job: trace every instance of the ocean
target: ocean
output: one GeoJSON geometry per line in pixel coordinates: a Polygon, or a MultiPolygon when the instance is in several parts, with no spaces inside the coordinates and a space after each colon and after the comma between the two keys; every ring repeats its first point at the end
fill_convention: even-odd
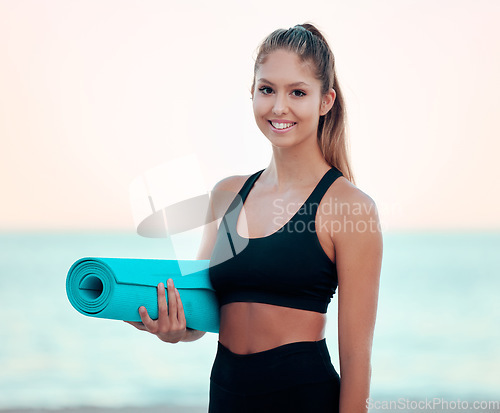
{"type": "MultiPolygon", "coordinates": [[[[87,405],[114,407],[165,405],[207,405],[210,371],[217,345],[217,335],[209,332],[199,341],[174,344],[166,343],[121,321],[100,319],[83,316],[70,305],[65,292],[66,274],[72,263],[83,256],[159,258],[173,258],[172,246],[166,239],[145,239],[133,233],[14,233],[0,233],[0,408],[54,408],[87,405]]],[[[377,320],[374,337],[372,360],[371,398],[378,401],[434,398],[480,400],[500,400],[500,232],[388,232],[384,233],[384,249],[377,320]]],[[[337,295],[329,306],[326,338],[333,363],[339,372],[337,333],[337,295]]],[[[192,258],[192,243],[187,239],[176,244],[186,247],[184,258],[192,258]]]]}

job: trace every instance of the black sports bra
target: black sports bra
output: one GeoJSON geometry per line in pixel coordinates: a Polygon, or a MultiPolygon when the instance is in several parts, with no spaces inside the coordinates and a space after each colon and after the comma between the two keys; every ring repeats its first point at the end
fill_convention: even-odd
{"type": "Polygon", "coordinates": [[[334,166],[325,174],[296,214],[282,227],[272,234],[258,238],[242,238],[235,229],[241,209],[252,187],[264,170],[258,171],[249,177],[228,208],[219,227],[215,245],[210,259],[209,276],[219,301],[219,306],[233,302],[257,302],[325,313],[338,284],[336,266],[325,253],[316,234],[315,219],[317,209],[324,195],[333,182],[343,174],[334,166]]]}

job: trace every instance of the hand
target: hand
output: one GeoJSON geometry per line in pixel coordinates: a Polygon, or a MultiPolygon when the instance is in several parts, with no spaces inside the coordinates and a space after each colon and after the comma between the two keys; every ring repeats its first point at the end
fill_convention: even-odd
{"type": "Polygon", "coordinates": [[[171,343],[177,343],[186,336],[186,321],[183,307],[178,290],[175,287],[172,279],[167,280],[168,300],[168,310],[167,307],[167,302],[165,294],[165,288],[163,283],[159,283],[157,288],[158,302],[158,320],[151,320],[146,309],[144,306],[139,307],[139,312],[142,322],[125,321],[140,330],[149,332],[155,335],[163,341],[171,343]]]}

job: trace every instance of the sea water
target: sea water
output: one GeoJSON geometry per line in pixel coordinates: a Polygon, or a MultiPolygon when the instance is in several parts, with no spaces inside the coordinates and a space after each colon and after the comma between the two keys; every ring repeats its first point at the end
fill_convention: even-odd
{"type": "MultiPolygon", "coordinates": [[[[195,259],[194,240],[177,241],[175,250],[167,239],[146,239],[132,233],[2,233],[0,239],[0,408],[29,407],[57,407],[87,405],[112,406],[172,404],[183,405],[207,405],[210,371],[217,345],[217,334],[208,333],[199,341],[174,344],[166,343],[121,321],[84,317],[72,307],[66,297],[65,282],[67,271],[73,262],[84,256],[195,259]]],[[[395,400],[401,398],[422,399],[434,397],[500,400],[500,232],[408,232],[403,233],[384,233],[384,249],[377,319],[373,340],[371,398],[381,400],[395,400]]],[[[339,370],[337,331],[337,295],[329,306],[326,338],[334,366],[339,370]]]]}

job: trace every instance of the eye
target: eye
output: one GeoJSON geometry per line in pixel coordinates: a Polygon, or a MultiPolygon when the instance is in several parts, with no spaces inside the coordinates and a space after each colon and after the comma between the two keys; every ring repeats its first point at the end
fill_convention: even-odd
{"type": "Polygon", "coordinates": [[[306,94],[306,93],[300,90],[294,90],[292,93],[296,95],[293,96],[300,97],[305,96],[306,94]],[[299,95],[296,94],[294,93],[298,93],[299,95]]]}
{"type": "Polygon", "coordinates": [[[272,93],[272,89],[269,87],[262,87],[260,88],[259,89],[259,90],[262,94],[267,95],[271,93],[272,93]]]}

